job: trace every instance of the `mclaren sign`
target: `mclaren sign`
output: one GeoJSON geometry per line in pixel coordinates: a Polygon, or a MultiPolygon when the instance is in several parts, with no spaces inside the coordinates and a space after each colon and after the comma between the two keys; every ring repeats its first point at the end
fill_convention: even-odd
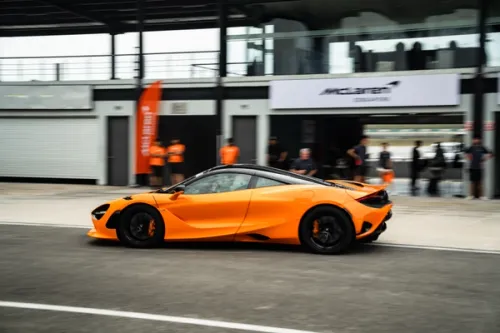
{"type": "Polygon", "coordinates": [[[334,79],[312,79],[272,81],[270,87],[271,109],[313,109],[375,107],[433,106],[445,106],[458,105],[460,101],[460,78],[458,74],[449,75],[425,75],[398,77],[377,77],[334,79]]]}

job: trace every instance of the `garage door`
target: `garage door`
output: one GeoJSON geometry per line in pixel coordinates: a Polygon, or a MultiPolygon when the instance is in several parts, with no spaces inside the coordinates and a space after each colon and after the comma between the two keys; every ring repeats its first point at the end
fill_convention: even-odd
{"type": "Polygon", "coordinates": [[[98,170],[98,128],[96,119],[68,118],[59,119],[41,118],[0,118],[0,177],[26,177],[72,179],[98,179],[98,170]]]}

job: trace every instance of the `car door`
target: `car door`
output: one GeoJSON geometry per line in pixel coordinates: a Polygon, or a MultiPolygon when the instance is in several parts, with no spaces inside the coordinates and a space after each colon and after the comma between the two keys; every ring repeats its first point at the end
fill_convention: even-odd
{"type": "Polygon", "coordinates": [[[238,241],[248,241],[248,234],[258,235],[271,238],[283,242],[288,242],[292,243],[297,237],[296,216],[295,211],[301,209],[301,200],[296,200],[309,194],[301,189],[302,185],[288,185],[279,181],[263,177],[255,176],[252,197],[246,217],[235,238],[238,241]]]}
{"type": "Polygon", "coordinates": [[[205,176],[186,185],[184,193],[173,200],[169,199],[172,195],[166,194],[165,198],[159,201],[160,208],[165,216],[171,216],[170,221],[166,221],[166,239],[192,239],[215,238],[222,240],[226,238],[232,238],[242,223],[247,212],[251,196],[251,190],[248,189],[251,178],[251,174],[224,172],[205,176]]]}

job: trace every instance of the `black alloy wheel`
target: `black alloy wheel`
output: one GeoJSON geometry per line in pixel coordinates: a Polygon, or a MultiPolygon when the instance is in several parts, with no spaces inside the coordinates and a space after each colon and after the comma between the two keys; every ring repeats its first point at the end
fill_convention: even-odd
{"type": "Polygon", "coordinates": [[[354,229],[350,220],[343,211],[335,207],[327,206],[320,206],[309,212],[303,219],[299,228],[299,234],[302,245],[306,247],[310,252],[321,254],[336,254],[344,252],[350,247],[354,239],[354,229]]]}
{"type": "Polygon", "coordinates": [[[138,205],[127,208],[122,214],[119,225],[117,229],[117,235],[121,242],[128,247],[141,248],[147,248],[159,246],[164,241],[165,227],[161,214],[153,207],[146,205],[138,205]]]}

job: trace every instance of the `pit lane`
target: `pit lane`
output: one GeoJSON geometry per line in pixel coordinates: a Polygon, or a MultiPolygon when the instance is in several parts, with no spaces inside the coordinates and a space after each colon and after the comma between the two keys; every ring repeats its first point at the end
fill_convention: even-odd
{"type": "MultiPolygon", "coordinates": [[[[473,332],[496,333],[500,331],[500,272],[498,255],[371,246],[361,246],[345,256],[320,256],[303,253],[293,248],[278,246],[232,245],[193,245],[183,244],[152,250],[134,250],[86,239],[82,229],[1,225],[0,230],[0,301],[36,303],[138,312],[321,332],[397,333],[402,332],[473,332]]],[[[0,332],[104,332],[111,333],[134,332],[243,332],[234,329],[115,317],[0,307],[0,332]]]]}

